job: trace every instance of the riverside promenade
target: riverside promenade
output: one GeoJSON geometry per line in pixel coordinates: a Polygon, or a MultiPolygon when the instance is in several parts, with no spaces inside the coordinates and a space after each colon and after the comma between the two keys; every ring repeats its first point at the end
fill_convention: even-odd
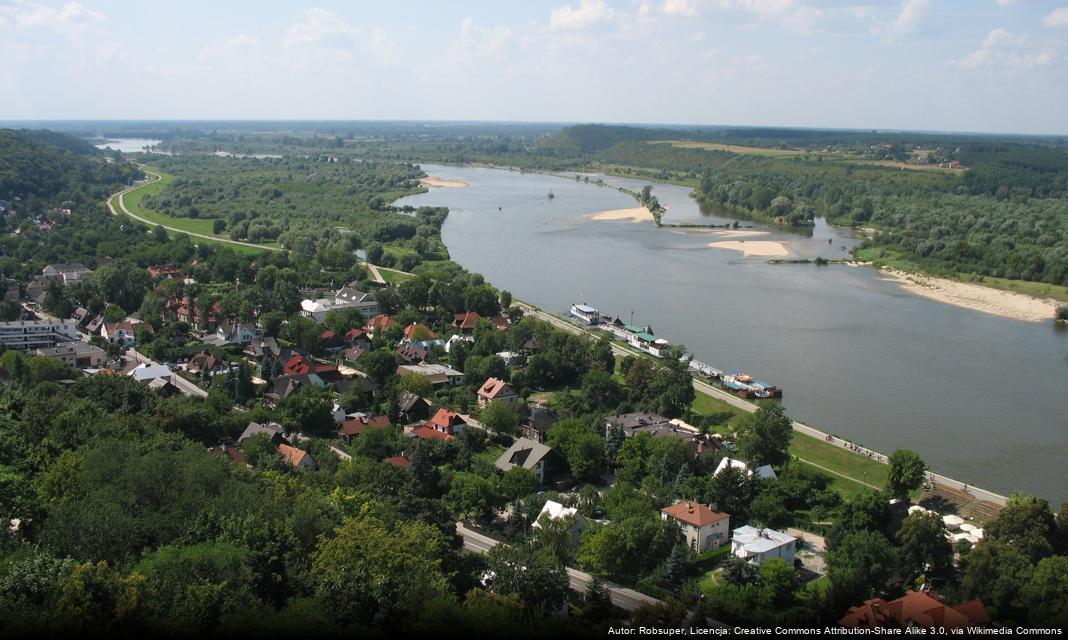
{"type": "MultiPolygon", "coordinates": [[[[887,455],[853,443],[800,422],[792,420],[792,426],[795,431],[818,439],[830,445],[839,447],[855,454],[888,465],[887,455]]],[[[940,485],[971,496],[978,501],[987,501],[999,506],[1004,506],[1007,501],[1006,496],[930,471],[926,474],[936,487],[940,485]]],[[[543,311],[525,302],[514,300],[515,304],[521,307],[525,312],[568,332],[589,336],[595,339],[599,337],[597,333],[579,326],[560,317],[543,311]]],[[[696,391],[715,398],[741,410],[751,413],[756,412],[759,406],[754,403],[731,394],[694,377],[693,383],[696,391]]],[[[635,350],[613,343],[612,348],[617,355],[647,355],[635,350]]]]}

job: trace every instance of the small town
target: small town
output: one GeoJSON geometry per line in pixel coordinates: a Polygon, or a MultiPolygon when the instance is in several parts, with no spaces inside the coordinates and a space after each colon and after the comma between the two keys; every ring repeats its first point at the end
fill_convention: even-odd
{"type": "Polygon", "coordinates": [[[121,3],[96,0],[0,0],[0,546],[0,638],[574,637],[645,636],[1063,635],[1068,625],[1068,112],[1068,0],[531,0],[512,2],[121,3]]]}

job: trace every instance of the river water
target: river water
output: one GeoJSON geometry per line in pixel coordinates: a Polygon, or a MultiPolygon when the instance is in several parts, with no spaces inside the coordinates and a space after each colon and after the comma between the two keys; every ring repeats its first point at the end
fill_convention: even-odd
{"type": "MultiPolygon", "coordinates": [[[[869,267],[780,264],[707,245],[718,238],[627,221],[593,221],[590,213],[636,207],[634,199],[613,187],[639,188],[648,183],[605,177],[608,187],[556,176],[493,169],[423,165],[428,174],[470,183],[465,188],[440,188],[401,199],[397,204],[449,206],[442,236],[454,260],[520,298],[559,314],[580,300],[634,323],[652,326],[658,336],[686,346],[697,359],[725,371],[742,370],[785,388],[784,405],[790,417],[886,453],[902,447],[917,450],[937,472],[1005,495],[1017,489],[1049,498],[1055,506],[1068,496],[1068,333],[1049,324],[1032,324],[968,310],[910,294],[869,267]]],[[[793,257],[842,258],[857,241],[853,233],[820,222],[804,234],[776,229],[752,240],[787,242],[793,257]]],[[[653,192],[668,209],[663,222],[724,223],[734,220],[702,213],[685,188],[655,183],[653,192]]]]}

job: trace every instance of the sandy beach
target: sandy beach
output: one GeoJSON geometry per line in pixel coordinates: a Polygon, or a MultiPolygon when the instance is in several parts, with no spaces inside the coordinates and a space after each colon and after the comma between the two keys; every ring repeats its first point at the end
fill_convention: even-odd
{"type": "Polygon", "coordinates": [[[769,231],[758,230],[752,229],[748,230],[740,229],[719,229],[697,228],[683,228],[679,229],[672,229],[672,232],[683,235],[712,235],[725,238],[748,237],[762,236],[769,235],[769,231]]]}
{"type": "Polygon", "coordinates": [[[781,257],[789,255],[789,251],[786,247],[784,242],[778,241],[753,241],[736,240],[732,241],[722,241],[712,242],[707,245],[712,248],[728,249],[742,252],[745,257],[757,256],[758,257],[781,257]]]}
{"type": "Polygon", "coordinates": [[[469,186],[467,182],[456,180],[451,180],[433,176],[428,176],[419,180],[421,185],[427,187],[456,188],[466,187],[469,186]]]}
{"type": "Polygon", "coordinates": [[[1035,298],[1024,294],[996,289],[973,283],[964,283],[946,279],[916,275],[892,269],[882,268],[881,273],[899,283],[906,291],[941,302],[986,313],[1029,322],[1043,322],[1053,318],[1058,305],[1055,300],[1035,298]]]}
{"type": "Polygon", "coordinates": [[[635,208],[611,210],[596,213],[591,216],[593,220],[597,220],[601,221],[608,220],[630,220],[636,222],[653,222],[654,220],[651,212],[646,207],[635,207],[635,208]]]}

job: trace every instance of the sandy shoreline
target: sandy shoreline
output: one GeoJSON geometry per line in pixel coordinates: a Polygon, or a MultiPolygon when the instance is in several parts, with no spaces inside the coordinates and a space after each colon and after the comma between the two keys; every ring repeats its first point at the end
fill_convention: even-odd
{"type": "Polygon", "coordinates": [[[937,301],[994,315],[1030,322],[1043,322],[1053,318],[1059,304],[1055,300],[1035,298],[1024,294],[996,289],[977,284],[959,282],[942,278],[936,278],[912,274],[884,267],[880,273],[898,282],[907,291],[937,301]]]}
{"type": "Polygon", "coordinates": [[[707,245],[712,248],[728,249],[742,252],[745,257],[757,256],[760,257],[780,257],[789,255],[789,251],[786,247],[784,242],[778,241],[749,241],[738,240],[734,241],[722,241],[712,242],[707,245]]]}
{"type": "Polygon", "coordinates": [[[634,208],[610,210],[596,213],[591,216],[592,219],[600,221],[609,220],[630,220],[634,222],[653,222],[654,220],[651,212],[645,207],[636,207],[634,208]]]}
{"type": "Polygon", "coordinates": [[[768,231],[752,229],[750,230],[736,229],[719,229],[697,228],[675,228],[671,232],[683,235],[711,235],[728,238],[741,237],[765,236],[771,233],[768,231]]]}
{"type": "Polygon", "coordinates": [[[420,178],[419,181],[420,185],[427,187],[456,188],[460,188],[469,186],[469,183],[463,181],[446,179],[434,176],[427,176],[429,177],[420,178]]]}

